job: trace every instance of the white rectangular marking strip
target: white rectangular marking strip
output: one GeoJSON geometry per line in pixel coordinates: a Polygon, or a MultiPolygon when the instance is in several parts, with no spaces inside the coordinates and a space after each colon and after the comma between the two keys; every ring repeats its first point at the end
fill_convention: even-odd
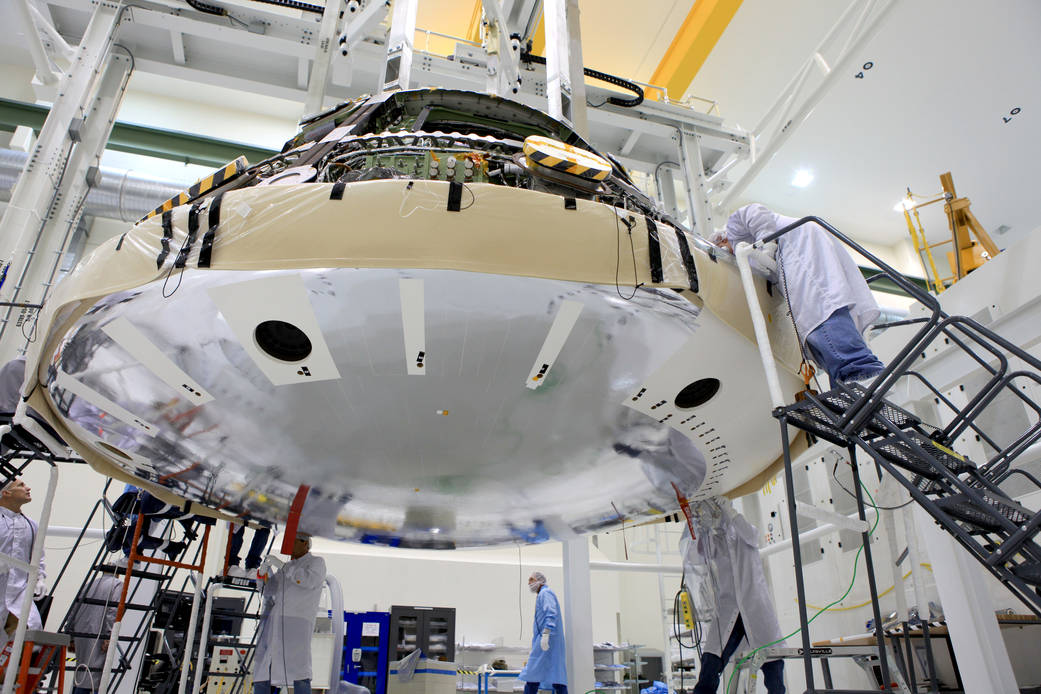
{"type": "Polygon", "coordinates": [[[195,405],[201,405],[215,399],[175,364],[125,317],[121,317],[103,326],[102,330],[139,362],[172,388],[195,405]]]}
{"type": "Polygon", "coordinates": [[[399,287],[406,367],[408,375],[423,375],[427,369],[425,338],[425,311],[424,288],[422,279],[409,279],[401,278],[399,282],[399,287]]]}
{"type": "Polygon", "coordinates": [[[150,436],[154,436],[158,433],[158,429],[155,425],[148,423],[71,376],[59,370],[56,380],[58,386],[85,400],[103,411],[150,436]]]}
{"type": "Polygon", "coordinates": [[[584,306],[581,302],[566,300],[561,304],[525,384],[528,389],[536,389],[543,383],[571,332],[584,306]]]}
{"type": "Polygon", "coordinates": [[[323,335],[302,276],[296,273],[284,273],[212,287],[207,290],[209,295],[245,351],[275,386],[340,379],[340,375],[323,335]],[[279,321],[291,324],[306,335],[311,344],[311,352],[301,360],[292,362],[276,359],[260,347],[255,336],[256,326],[267,321],[279,321]]]}

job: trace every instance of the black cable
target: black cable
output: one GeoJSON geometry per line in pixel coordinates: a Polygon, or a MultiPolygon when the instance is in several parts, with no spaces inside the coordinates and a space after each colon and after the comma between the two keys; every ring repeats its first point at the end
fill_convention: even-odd
{"type": "MultiPolygon", "coordinates": [[[[615,216],[616,230],[616,266],[615,279],[616,291],[619,297],[626,301],[631,301],[635,296],[638,290],[644,284],[638,282],[634,284],[633,291],[629,297],[625,297],[620,290],[619,278],[620,266],[620,251],[618,241],[618,233],[620,232],[619,223],[620,216],[617,209],[611,209],[615,216]]],[[[634,225],[627,220],[625,222],[630,242],[634,271],[634,283],[637,278],[637,266],[635,256],[634,243],[632,237],[632,226],[634,225]]]]}
{"type": "Polygon", "coordinates": [[[324,8],[319,5],[314,5],[296,0],[253,0],[256,2],[267,4],[319,14],[323,14],[324,8]]]}
{"type": "MultiPolygon", "coordinates": [[[[162,290],[162,294],[163,298],[170,298],[179,288],[187,262],[181,266],[176,286],[167,294],[166,288],[169,281],[176,266],[176,260],[171,263],[164,279],[162,290]]],[[[175,258],[179,257],[184,252],[189,243],[190,235],[186,235],[178,254],[175,258]]]]}
{"type": "MultiPolygon", "coordinates": [[[[832,476],[837,485],[852,498],[856,499],[856,495],[844,486],[837,477],[837,467],[839,462],[837,459],[832,471],[832,476]]],[[[887,510],[892,511],[901,509],[913,503],[914,499],[913,498],[898,506],[892,507],[881,506],[876,504],[874,507],[879,510],[887,510]]]]}
{"type": "Polygon", "coordinates": [[[188,5],[194,9],[203,13],[218,16],[227,16],[227,9],[198,0],[185,0],[188,5]]]}
{"type": "MultiPolygon", "coordinates": [[[[644,102],[644,93],[642,88],[634,82],[590,68],[583,67],[583,74],[596,80],[603,81],[630,91],[634,93],[634,97],[627,98],[611,96],[604,102],[623,107],[634,107],[644,102]]],[[[531,54],[529,45],[521,54],[520,58],[521,62],[546,65],[546,57],[531,54]]]]}

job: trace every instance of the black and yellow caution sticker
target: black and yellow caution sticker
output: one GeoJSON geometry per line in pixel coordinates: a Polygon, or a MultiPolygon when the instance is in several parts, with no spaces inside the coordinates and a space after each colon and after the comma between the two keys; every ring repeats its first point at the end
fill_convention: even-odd
{"type": "Polygon", "coordinates": [[[248,166],[248,160],[242,156],[195,183],[186,190],[167,200],[140,219],[139,223],[159,214],[166,212],[178,206],[183,205],[216,188],[245,171],[248,166]]]}
{"type": "Polygon", "coordinates": [[[528,160],[543,166],[591,180],[599,181],[606,179],[612,170],[611,164],[603,158],[591,152],[548,137],[540,136],[529,136],[524,140],[523,151],[528,160]]]}

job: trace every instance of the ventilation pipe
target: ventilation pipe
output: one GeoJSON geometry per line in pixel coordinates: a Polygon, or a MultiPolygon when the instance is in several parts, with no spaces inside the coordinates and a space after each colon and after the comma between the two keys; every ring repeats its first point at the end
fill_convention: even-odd
{"type": "MultiPolygon", "coordinates": [[[[190,184],[169,180],[154,179],[117,169],[102,167],[100,171],[100,183],[90,188],[83,210],[84,215],[114,219],[129,223],[136,221],[163,202],[186,189],[190,184]]],[[[9,202],[15,182],[21,174],[29,155],[23,151],[0,149],[0,201],[9,202]]]]}

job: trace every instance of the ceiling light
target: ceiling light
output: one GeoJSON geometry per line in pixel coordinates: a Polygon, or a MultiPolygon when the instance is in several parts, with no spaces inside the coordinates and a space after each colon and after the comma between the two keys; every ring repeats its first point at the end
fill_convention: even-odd
{"type": "Polygon", "coordinates": [[[796,171],[791,183],[794,186],[802,188],[807,187],[813,180],[814,176],[813,172],[807,169],[801,169],[796,171]]]}

